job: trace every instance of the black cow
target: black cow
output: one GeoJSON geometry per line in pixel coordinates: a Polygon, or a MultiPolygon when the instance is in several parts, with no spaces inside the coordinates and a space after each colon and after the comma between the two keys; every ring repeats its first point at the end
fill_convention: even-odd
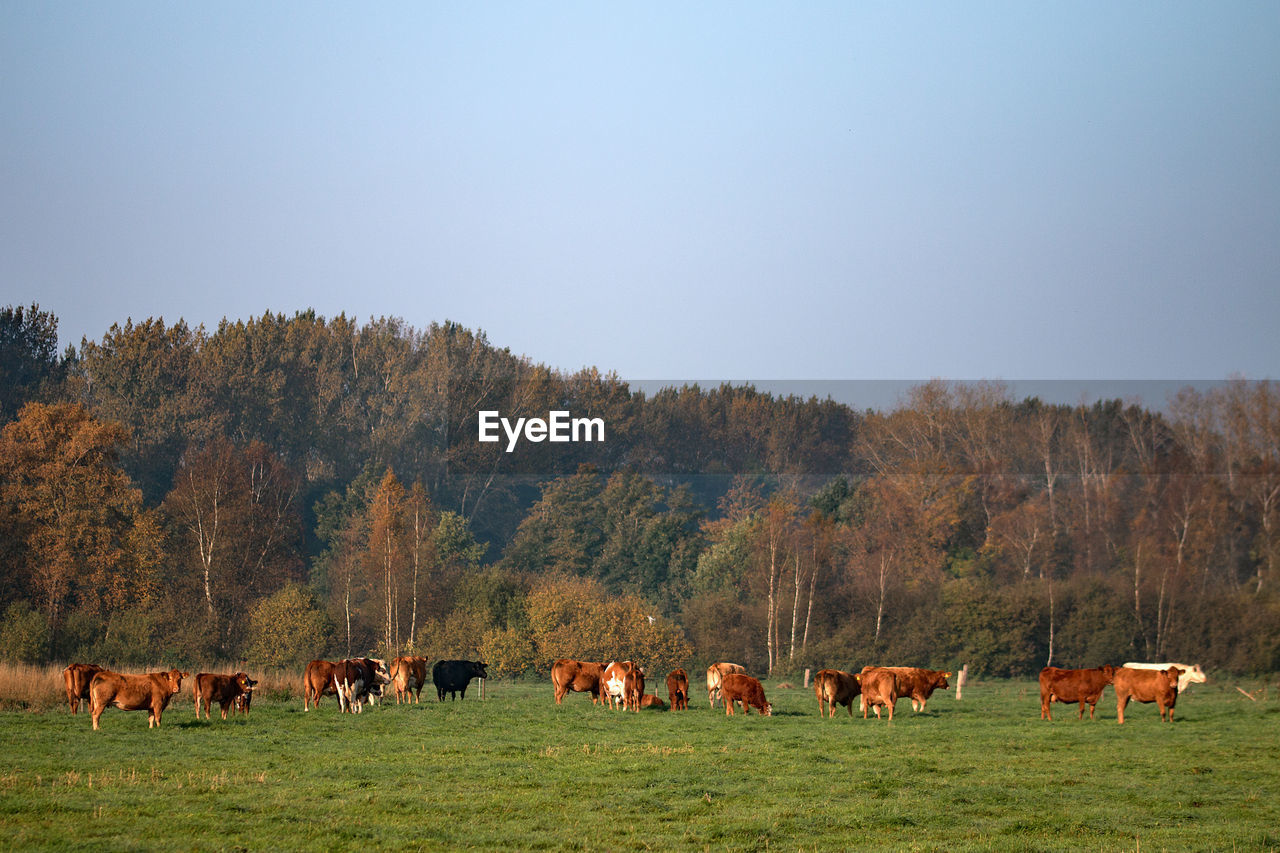
{"type": "Polygon", "coordinates": [[[432,672],[434,685],[436,686],[439,701],[443,701],[446,692],[450,693],[451,700],[455,699],[459,691],[465,700],[465,692],[472,678],[487,679],[487,664],[477,661],[455,660],[440,660],[434,666],[432,672]]]}

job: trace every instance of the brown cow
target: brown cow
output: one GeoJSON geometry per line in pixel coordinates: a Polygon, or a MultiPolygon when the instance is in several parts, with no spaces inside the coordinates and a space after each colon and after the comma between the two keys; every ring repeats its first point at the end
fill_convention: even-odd
{"type": "Polygon", "coordinates": [[[561,704],[563,697],[569,692],[584,692],[591,693],[593,705],[602,701],[602,680],[604,669],[603,663],[565,659],[559,659],[553,665],[551,673],[556,704],[561,704]]]}
{"type": "Polygon", "coordinates": [[[639,668],[631,661],[611,662],[605,669],[600,681],[600,690],[601,700],[611,708],[626,707],[625,679],[628,673],[639,668]]]}
{"type": "Polygon", "coordinates": [[[1044,667],[1039,676],[1041,707],[1041,719],[1052,720],[1051,705],[1054,701],[1065,703],[1079,702],[1078,719],[1082,719],[1086,703],[1089,707],[1090,719],[1094,719],[1095,707],[1106,687],[1112,683],[1116,669],[1109,664],[1098,668],[1084,669],[1062,669],[1055,667],[1044,667]]]}
{"type": "Polygon", "coordinates": [[[666,705],[658,695],[654,694],[647,694],[641,697],[640,708],[655,708],[659,710],[665,709],[666,705]]]}
{"type": "Polygon", "coordinates": [[[639,712],[644,694],[645,682],[643,669],[639,667],[634,667],[624,675],[623,688],[624,708],[639,712]]]}
{"type": "Polygon", "coordinates": [[[666,681],[672,710],[688,710],[688,693],[689,689],[687,673],[683,668],[677,668],[667,675],[666,681]]]}
{"type": "Polygon", "coordinates": [[[1123,667],[1115,671],[1113,686],[1117,699],[1117,709],[1118,723],[1123,724],[1125,707],[1131,698],[1142,703],[1157,703],[1162,722],[1167,718],[1168,722],[1173,722],[1174,708],[1178,693],[1178,680],[1183,671],[1175,665],[1164,671],[1142,670],[1123,667]]]}
{"type": "Polygon", "coordinates": [[[710,706],[714,707],[716,700],[720,697],[721,685],[724,676],[731,673],[745,674],[745,667],[738,664],[726,662],[718,662],[708,667],[707,674],[707,688],[710,706]]]}
{"type": "Polygon", "coordinates": [[[878,720],[881,707],[888,707],[888,720],[892,722],[896,702],[899,697],[897,690],[897,681],[893,672],[886,668],[870,668],[859,674],[862,693],[861,706],[866,720],[868,707],[873,709],[878,720]]]}
{"type": "Polygon", "coordinates": [[[93,729],[98,731],[100,717],[107,707],[112,705],[123,710],[148,710],[148,728],[160,726],[163,711],[173,696],[180,692],[182,679],[190,676],[189,672],[174,669],[168,672],[149,673],[144,675],[122,674],[106,670],[99,671],[93,678],[90,685],[90,709],[93,729]]]}
{"type": "Polygon", "coordinates": [[[818,701],[820,716],[824,715],[824,703],[826,716],[833,717],[836,705],[847,705],[849,712],[849,716],[853,716],[853,700],[862,694],[861,683],[856,675],[843,671],[831,669],[824,669],[819,671],[815,677],[814,686],[815,695],[818,701]]]}
{"type": "Polygon", "coordinates": [[[239,694],[235,698],[233,708],[233,713],[243,713],[248,715],[250,708],[252,697],[252,692],[239,694]]]}
{"type": "Polygon", "coordinates": [[[81,700],[89,700],[89,687],[93,677],[99,672],[103,671],[103,667],[93,664],[71,663],[63,671],[64,682],[67,698],[71,713],[78,714],[78,710],[81,700]]]}
{"type": "Polygon", "coordinates": [[[951,672],[924,669],[916,667],[878,667],[868,666],[863,668],[862,675],[873,669],[882,669],[892,672],[895,678],[895,690],[897,698],[910,697],[913,711],[923,711],[926,704],[935,689],[948,689],[951,672]]]}
{"type": "Polygon", "coordinates": [[[257,683],[244,672],[238,672],[232,675],[204,673],[198,673],[193,680],[192,689],[197,721],[200,717],[202,704],[206,720],[210,718],[211,705],[215,700],[219,703],[221,711],[221,719],[227,720],[228,711],[239,697],[249,695],[257,683]]]}
{"type": "Polygon", "coordinates": [[[401,704],[402,698],[406,703],[411,700],[415,703],[419,702],[421,690],[425,684],[427,673],[427,658],[420,656],[403,656],[393,659],[389,672],[389,677],[395,689],[397,704],[401,704]]]}
{"type": "Polygon", "coordinates": [[[309,710],[312,706],[317,708],[321,697],[325,695],[336,695],[336,687],[333,680],[333,673],[335,662],[324,660],[312,660],[307,664],[304,674],[304,711],[309,710]]]}
{"type": "Polygon", "coordinates": [[[723,676],[719,687],[721,696],[726,706],[726,715],[733,715],[735,702],[741,701],[744,714],[748,715],[751,707],[756,707],[762,716],[772,716],[772,706],[766,700],[762,685],[759,680],[741,673],[728,673],[723,676]]]}

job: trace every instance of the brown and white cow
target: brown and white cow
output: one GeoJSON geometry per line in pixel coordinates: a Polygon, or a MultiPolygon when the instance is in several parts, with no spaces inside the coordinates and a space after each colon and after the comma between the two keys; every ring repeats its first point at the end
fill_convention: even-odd
{"type": "Polygon", "coordinates": [[[913,711],[923,711],[926,704],[935,689],[948,689],[951,672],[911,667],[892,666],[888,667],[878,667],[866,666],[861,673],[865,675],[870,669],[883,669],[893,673],[895,680],[895,691],[898,698],[910,697],[913,711]]]}
{"type": "Polygon", "coordinates": [[[104,670],[95,674],[90,684],[90,709],[93,729],[98,731],[100,717],[109,705],[124,710],[148,710],[148,728],[159,727],[163,711],[173,696],[180,692],[182,679],[190,676],[189,672],[174,669],[167,672],[140,674],[122,674],[104,670]]]}
{"type": "Polygon", "coordinates": [[[415,703],[419,702],[421,690],[425,684],[427,675],[426,658],[421,656],[400,656],[392,660],[389,672],[390,683],[394,686],[397,704],[401,704],[402,700],[407,703],[411,700],[415,703]]]}
{"type": "Polygon", "coordinates": [[[320,698],[324,695],[336,695],[336,688],[333,678],[333,672],[336,662],[316,659],[309,662],[305,668],[304,677],[304,712],[312,707],[318,708],[320,698]]]}
{"type": "Polygon", "coordinates": [[[1123,665],[1131,669],[1138,669],[1162,671],[1167,671],[1169,667],[1176,667],[1183,671],[1179,678],[1178,687],[1179,694],[1185,692],[1191,683],[1206,683],[1206,676],[1199,664],[1188,665],[1181,663],[1146,663],[1128,662],[1123,665]]]}
{"type": "Polygon", "coordinates": [[[1082,719],[1086,703],[1089,707],[1090,719],[1094,719],[1095,707],[1106,687],[1112,683],[1116,670],[1110,664],[1098,668],[1082,669],[1063,669],[1055,667],[1044,667],[1039,676],[1041,708],[1041,719],[1052,720],[1051,705],[1054,701],[1065,703],[1079,702],[1078,719],[1082,719]]]}
{"type": "Polygon", "coordinates": [[[688,695],[689,687],[687,673],[683,668],[678,668],[667,674],[666,681],[670,703],[672,710],[688,710],[688,695]]]}
{"type": "Polygon", "coordinates": [[[611,662],[604,670],[600,683],[600,690],[601,700],[611,708],[626,707],[625,681],[627,674],[638,667],[631,661],[623,661],[619,662],[611,662]]]}
{"type": "Polygon", "coordinates": [[[824,669],[819,671],[815,677],[814,684],[815,695],[818,701],[820,716],[834,717],[836,705],[846,705],[852,718],[854,699],[861,695],[862,689],[858,676],[848,672],[832,669],[824,669]]]}
{"type": "Polygon", "coordinates": [[[861,687],[861,706],[866,720],[868,707],[873,709],[878,720],[883,706],[888,708],[888,720],[892,721],[897,700],[899,696],[897,689],[897,681],[893,672],[886,668],[869,668],[858,674],[861,687]]]}
{"type": "Polygon", "coordinates": [[[570,659],[559,659],[553,665],[551,673],[556,704],[561,704],[563,698],[569,692],[582,692],[591,693],[593,704],[603,702],[602,681],[605,665],[599,662],[581,661],[570,659]]]}
{"type": "Polygon", "coordinates": [[[744,714],[749,715],[751,707],[755,707],[762,716],[772,716],[772,705],[767,702],[761,681],[743,673],[730,672],[724,675],[719,687],[721,697],[726,707],[726,715],[734,715],[734,706],[736,702],[741,702],[744,714]]]}
{"type": "Polygon", "coordinates": [[[716,700],[720,697],[722,680],[725,675],[732,673],[745,674],[745,667],[738,664],[726,662],[717,662],[708,667],[707,674],[707,688],[710,707],[714,707],[716,700]]]}
{"type": "Polygon", "coordinates": [[[1116,694],[1118,724],[1124,724],[1124,711],[1130,699],[1145,703],[1157,703],[1162,722],[1166,719],[1172,723],[1178,691],[1178,683],[1183,671],[1174,665],[1163,671],[1145,670],[1123,667],[1115,671],[1113,682],[1113,688],[1116,694]]]}
{"type": "Polygon", "coordinates": [[[382,687],[390,681],[385,672],[383,663],[380,659],[362,658],[341,660],[334,666],[332,678],[340,704],[340,712],[351,713],[362,713],[363,705],[373,694],[381,695],[382,687]]]}
{"type": "Polygon", "coordinates": [[[210,718],[211,705],[215,701],[219,703],[221,711],[221,719],[227,720],[228,711],[239,698],[250,695],[257,682],[243,672],[232,674],[197,673],[192,684],[193,702],[195,706],[196,718],[200,719],[202,704],[206,720],[210,718]]]}
{"type": "Polygon", "coordinates": [[[89,697],[89,688],[93,677],[99,672],[103,671],[103,667],[93,664],[71,663],[63,671],[64,684],[67,698],[71,713],[78,714],[78,710],[81,700],[87,701],[89,697]]]}
{"type": "Polygon", "coordinates": [[[241,713],[248,715],[250,708],[252,697],[252,692],[238,694],[235,698],[233,706],[233,713],[237,714],[241,713]]]}

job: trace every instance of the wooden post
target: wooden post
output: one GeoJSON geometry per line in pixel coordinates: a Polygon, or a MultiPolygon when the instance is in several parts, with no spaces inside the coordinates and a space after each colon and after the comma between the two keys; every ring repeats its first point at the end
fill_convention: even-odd
{"type": "Polygon", "coordinates": [[[804,674],[804,688],[808,689],[810,682],[810,675],[811,671],[810,668],[806,668],[804,674]]]}
{"type": "Polygon", "coordinates": [[[955,697],[957,701],[961,700],[963,688],[967,680],[967,664],[962,666],[962,667],[957,677],[956,692],[955,697]]]}

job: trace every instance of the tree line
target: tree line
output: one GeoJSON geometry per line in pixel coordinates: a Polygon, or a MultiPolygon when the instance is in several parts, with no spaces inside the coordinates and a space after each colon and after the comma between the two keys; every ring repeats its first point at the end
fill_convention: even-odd
{"type": "Polygon", "coordinates": [[[30,660],[240,659],[289,666],[318,655],[370,651],[485,658],[498,674],[547,669],[556,657],[636,657],[661,665],[732,658],[761,673],[893,661],[945,668],[963,662],[981,674],[1026,676],[1046,664],[1089,666],[1135,659],[1194,658],[1207,666],[1246,673],[1280,670],[1280,397],[1272,381],[1231,380],[1208,392],[1184,389],[1160,412],[1116,399],[1072,407],[1013,397],[998,383],[923,382],[890,411],[860,411],[828,399],[776,396],[745,386],[671,387],[648,395],[595,368],[567,373],[538,364],[452,322],[417,330],[400,320],[272,314],[207,329],[156,318],[114,325],[100,339],[57,353],[57,318],[33,304],[0,313],[0,655],[30,660]],[[605,421],[607,441],[577,444],[477,442],[480,410],[537,418],[557,409],[605,421]]]}

